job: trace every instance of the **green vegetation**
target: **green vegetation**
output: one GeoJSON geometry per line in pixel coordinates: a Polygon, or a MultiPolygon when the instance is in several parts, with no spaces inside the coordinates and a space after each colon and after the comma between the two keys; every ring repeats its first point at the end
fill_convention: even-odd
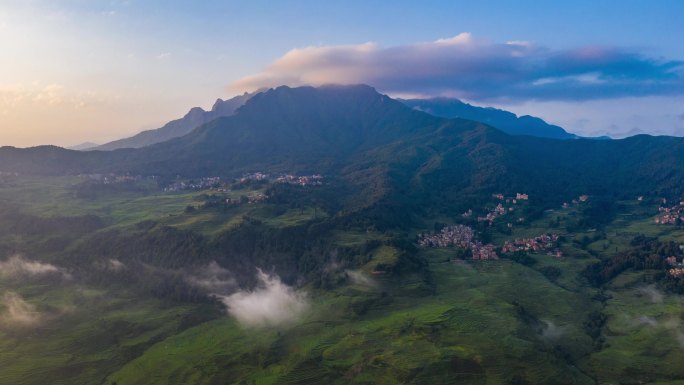
{"type": "MultiPolygon", "coordinates": [[[[482,234],[496,244],[549,232],[561,233],[563,257],[523,253],[498,261],[467,261],[459,249],[416,249],[401,232],[364,229],[348,225],[329,225],[340,220],[323,208],[310,205],[318,192],[302,189],[297,207],[276,198],[255,204],[222,205],[210,204],[265,189],[222,192],[165,193],[154,187],[130,191],[114,190],[95,200],[73,193],[79,178],[17,178],[0,192],[5,198],[0,242],[6,255],[19,251],[25,259],[59,267],[61,272],[45,276],[0,276],[2,293],[14,293],[36,315],[35,324],[10,320],[7,298],[1,310],[0,384],[70,383],[138,384],[289,383],[501,383],[592,383],[668,381],[683,378],[681,337],[683,332],[681,299],[659,277],[662,266],[627,265],[592,285],[587,272],[626,256],[647,261],[649,252],[642,259],[631,251],[647,247],[667,253],[684,240],[684,230],[653,224],[654,204],[620,203],[609,221],[593,221],[589,203],[546,212],[520,225],[481,227],[482,234]],[[307,276],[300,290],[307,293],[308,311],[297,322],[268,328],[242,326],[200,288],[189,283],[187,277],[213,261],[240,275],[240,285],[254,285],[254,267],[275,263],[275,271],[288,282],[307,276]],[[106,262],[117,261],[128,269],[124,275],[106,262]],[[45,243],[64,245],[62,252],[45,243]],[[250,255],[251,264],[235,256],[250,255]],[[279,259],[263,259],[275,252],[279,259]]],[[[532,214],[534,203],[520,203],[518,216],[532,214]]]]}
{"type": "Polygon", "coordinates": [[[0,150],[0,384],[349,384],[535,384],[675,383],[684,379],[684,310],[681,306],[682,281],[667,270],[681,261],[684,230],[680,225],[656,225],[660,198],[679,198],[684,191],[684,143],[681,139],[638,137],[621,141],[557,141],[507,135],[475,122],[442,119],[409,109],[365,86],[341,88],[281,88],[256,95],[235,115],[210,122],[182,138],[135,150],[77,153],[51,147],[0,150]],[[446,227],[473,230],[471,239],[500,259],[474,260],[474,247],[419,247],[420,236],[446,227]],[[233,177],[255,172],[325,175],[323,184],[295,185],[260,178],[233,183],[233,177]],[[551,247],[501,251],[507,241],[532,238],[555,233],[551,247]],[[517,193],[528,193],[530,198],[512,202],[517,193]],[[183,182],[205,178],[206,186],[183,182]]]}

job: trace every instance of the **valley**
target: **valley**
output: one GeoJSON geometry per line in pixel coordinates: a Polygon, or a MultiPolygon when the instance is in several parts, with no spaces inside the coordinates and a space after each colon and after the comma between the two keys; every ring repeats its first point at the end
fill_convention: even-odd
{"type": "Polygon", "coordinates": [[[0,347],[0,385],[684,385],[684,44],[684,1],[441,1],[260,1],[0,0],[0,347]]]}
{"type": "Polygon", "coordinates": [[[293,383],[516,383],[664,383],[684,376],[680,362],[684,359],[681,297],[662,277],[663,269],[631,267],[596,285],[585,276],[588,267],[631,250],[636,236],[684,244],[684,228],[656,223],[660,202],[653,198],[620,200],[604,211],[594,211],[591,200],[539,212],[534,195],[511,206],[516,210],[489,221],[477,221],[502,201],[488,193],[469,204],[473,217],[443,215],[418,217],[409,228],[391,230],[376,228],[344,216],[359,217],[319,202],[335,185],[330,177],[321,184],[304,186],[240,178],[227,185],[170,192],[154,178],[102,185],[92,195],[80,193],[85,177],[41,177],[16,175],[3,177],[0,251],[16,260],[3,266],[0,280],[4,297],[1,326],[1,384],[54,384],[293,383]],[[292,322],[251,326],[239,323],[216,295],[257,286],[255,265],[266,269],[306,298],[306,309],[292,322]],[[460,246],[418,248],[418,235],[456,224],[472,227],[477,237],[496,246],[499,260],[475,260],[460,246]],[[542,234],[560,234],[556,245],[562,257],[535,250],[502,253],[506,241],[535,238],[542,234]],[[264,193],[269,199],[250,203],[243,197],[264,193]],[[508,226],[509,220],[520,216],[527,220],[508,226]],[[146,246],[161,242],[161,253],[146,246]],[[163,253],[168,246],[183,252],[163,253]],[[251,236],[259,246],[244,244],[251,236]],[[130,269],[144,269],[142,277],[130,269]],[[278,254],[277,262],[265,254],[278,254]]]}

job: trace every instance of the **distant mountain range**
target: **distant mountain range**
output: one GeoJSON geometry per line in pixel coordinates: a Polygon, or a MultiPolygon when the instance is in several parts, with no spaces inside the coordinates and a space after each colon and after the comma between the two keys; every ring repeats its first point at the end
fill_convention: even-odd
{"type": "MultiPolygon", "coordinates": [[[[510,112],[489,107],[476,107],[453,98],[434,98],[430,99],[396,99],[411,107],[439,117],[456,118],[478,121],[499,129],[511,135],[526,135],[559,139],[577,139],[576,135],[566,132],[563,128],[548,124],[540,118],[529,116],[518,117],[510,112]]],[[[210,111],[206,111],[199,107],[192,108],[184,117],[170,122],[158,129],[144,131],[134,136],[114,141],[101,145],[86,143],[68,148],[76,150],[113,150],[123,148],[138,148],[158,143],[188,134],[192,130],[217,118],[233,115],[237,109],[246,103],[252,96],[266,90],[262,89],[252,93],[246,93],[227,100],[218,99],[210,111]]]]}
{"type": "Polygon", "coordinates": [[[478,121],[499,129],[511,135],[525,135],[548,138],[561,139],[577,139],[578,136],[570,133],[558,126],[549,124],[537,117],[526,115],[519,117],[511,112],[490,107],[480,107],[471,105],[454,98],[433,98],[429,99],[417,99],[399,100],[409,106],[436,116],[448,118],[459,118],[478,121]]]}
{"type": "Polygon", "coordinates": [[[131,137],[114,141],[101,145],[96,145],[88,147],[74,148],[80,150],[113,150],[123,148],[138,148],[154,144],[185,135],[194,129],[217,118],[231,115],[250,98],[260,91],[253,93],[245,93],[227,100],[217,99],[210,111],[206,111],[199,107],[192,108],[186,115],[179,119],[171,121],[160,128],[144,131],[131,137]]]}
{"type": "Polygon", "coordinates": [[[459,197],[504,191],[526,192],[538,199],[556,203],[581,194],[630,197],[652,194],[681,194],[684,190],[684,138],[640,136],[619,140],[559,140],[526,136],[512,136],[490,126],[470,120],[441,118],[409,107],[367,86],[340,86],[288,88],[283,86],[254,95],[233,115],[215,119],[184,136],[138,149],[122,149],[114,151],[72,151],[52,146],[19,149],[8,147],[0,148],[0,170],[34,174],[125,173],[166,177],[234,176],[257,171],[299,173],[323,173],[340,182],[353,207],[383,207],[383,210],[409,210],[415,204],[421,207],[438,207],[459,197]]]}

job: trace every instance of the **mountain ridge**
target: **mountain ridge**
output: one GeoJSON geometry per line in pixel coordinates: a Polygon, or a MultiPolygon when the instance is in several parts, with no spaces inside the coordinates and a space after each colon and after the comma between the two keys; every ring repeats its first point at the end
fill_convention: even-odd
{"type": "Polygon", "coordinates": [[[194,129],[219,117],[230,116],[250,98],[263,90],[259,90],[252,93],[246,93],[239,95],[227,100],[217,99],[210,110],[206,111],[200,107],[193,107],[181,118],[170,121],[160,128],[143,131],[133,136],[121,139],[84,149],[91,150],[102,150],[109,151],[124,148],[139,148],[162,142],[168,140],[188,134],[194,129]]]}
{"type": "Polygon", "coordinates": [[[558,139],[578,139],[577,135],[568,132],[561,127],[547,123],[543,119],[529,115],[518,116],[512,112],[491,107],[484,107],[474,106],[455,98],[438,97],[425,99],[398,99],[408,106],[438,116],[448,118],[461,118],[481,122],[492,126],[512,135],[525,135],[558,139]]]}
{"type": "Polygon", "coordinates": [[[545,200],[556,201],[583,194],[618,195],[623,196],[676,193],[684,186],[684,138],[640,136],[627,139],[603,141],[585,139],[563,140],[525,136],[512,136],[485,124],[469,120],[440,118],[411,108],[366,86],[299,87],[278,87],[254,96],[233,115],[215,119],[184,136],[138,149],[76,152],[52,147],[25,149],[0,148],[0,171],[28,173],[117,173],[177,177],[218,176],[235,177],[245,173],[261,171],[291,173],[322,173],[342,180],[364,205],[382,202],[427,202],[434,207],[463,194],[474,195],[498,191],[523,191],[545,200]]]}

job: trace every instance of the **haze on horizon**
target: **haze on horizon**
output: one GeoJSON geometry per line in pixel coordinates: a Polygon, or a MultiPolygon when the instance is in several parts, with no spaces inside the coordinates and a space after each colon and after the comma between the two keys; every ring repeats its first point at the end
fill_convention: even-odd
{"type": "Polygon", "coordinates": [[[642,133],[684,136],[684,26],[680,21],[684,8],[683,1],[644,2],[586,1],[563,4],[531,2],[473,4],[463,1],[395,2],[390,6],[377,2],[341,2],[285,1],[276,6],[265,1],[235,2],[147,1],[11,0],[0,3],[0,43],[5,58],[0,62],[0,145],[29,146],[42,144],[73,145],[87,141],[102,143],[156,127],[181,116],[192,106],[210,107],[215,98],[224,98],[265,86],[340,83],[366,83],[391,96],[454,96],[476,104],[504,108],[520,114],[533,114],[580,135],[608,135],[619,137],[642,133]]]}

